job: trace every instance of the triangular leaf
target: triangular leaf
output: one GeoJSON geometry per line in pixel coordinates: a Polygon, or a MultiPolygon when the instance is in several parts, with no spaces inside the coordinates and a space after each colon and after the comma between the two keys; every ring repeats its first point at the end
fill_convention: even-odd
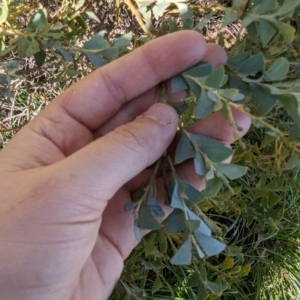
{"type": "Polygon", "coordinates": [[[226,246],[222,243],[214,238],[205,234],[204,234],[198,230],[197,229],[194,233],[194,235],[197,241],[201,248],[208,257],[216,255],[220,253],[224,250],[226,246]]]}
{"type": "Polygon", "coordinates": [[[125,48],[129,47],[132,39],[133,35],[130,31],[129,33],[123,35],[114,41],[111,45],[113,47],[121,48],[125,48]]]}
{"type": "Polygon", "coordinates": [[[39,7],[30,20],[26,29],[27,32],[32,32],[39,31],[41,32],[45,30],[47,26],[48,21],[47,20],[47,15],[45,9],[39,7]]]}
{"type": "Polygon", "coordinates": [[[87,55],[87,56],[90,61],[95,68],[99,68],[107,64],[109,62],[106,59],[96,54],[90,53],[88,54],[87,55]]]}
{"type": "Polygon", "coordinates": [[[105,31],[102,31],[96,34],[88,41],[84,44],[83,49],[96,50],[101,50],[109,47],[109,45],[107,41],[106,41],[104,37],[105,31]]]}
{"type": "Polygon", "coordinates": [[[191,263],[192,253],[191,254],[192,246],[191,242],[188,238],[178,250],[175,254],[170,261],[172,265],[187,265],[191,263]]]}
{"type": "Polygon", "coordinates": [[[225,71],[224,66],[221,66],[216,69],[210,74],[206,80],[205,84],[208,86],[215,88],[219,88],[223,86],[226,83],[224,82],[225,76],[225,71]]]}
{"type": "Polygon", "coordinates": [[[195,170],[197,174],[203,177],[207,172],[207,168],[204,160],[201,154],[197,153],[196,154],[194,158],[194,162],[195,170]]]}
{"type": "Polygon", "coordinates": [[[289,69],[289,62],[286,58],[282,57],[278,59],[277,59],[268,70],[264,73],[263,80],[268,82],[281,81],[285,79],[286,79],[289,69]]]}
{"type": "Polygon", "coordinates": [[[198,119],[202,119],[214,112],[214,102],[208,97],[207,92],[203,91],[201,94],[200,98],[199,98],[195,113],[196,118],[198,119]]]}
{"type": "Polygon", "coordinates": [[[165,214],[160,205],[157,199],[155,194],[154,189],[155,188],[151,187],[148,193],[146,201],[148,206],[154,215],[158,217],[163,217],[165,214]]]}
{"type": "Polygon", "coordinates": [[[161,229],[161,225],[154,217],[150,209],[147,205],[143,204],[142,204],[139,209],[139,213],[138,224],[141,229],[144,229],[157,230],[161,229]]]}
{"type": "Polygon", "coordinates": [[[217,283],[209,281],[207,281],[204,283],[207,288],[213,293],[216,295],[221,296],[224,291],[229,287],[227,286],[221,285],[217,283]]]}
{"type": "Polygon", "coordinates": [[[265,65],[264,56],[260,53],[255,55],[254,55],[249,58],[243,63],[239,66],[238,71],[238,73],[243,74],[255,74],[259,72],[264,71],[265,65]]]}
{"type": "Polygon", "coordinates": [[[228,178],[232,180],[235,179],[239,178],[245,175],[247,171],[247,168],[243,166],[232,164],[228,164],[220,163],[215,165],[216,169],[222,174],[223,174],[228,178]]]}
{"type": "Polygon", "coordinates": [[[233,154],[233,150],[227,147],[223,143],[219,141],[205,136],[192,134],[188,133],[190,136],[195,142],[201,150],[203,152],[214,162],[222,162],[233,154]]]}
{"type": "Polygon", "coordinates": [[[186,83],[181,75],[175,75],[177,76],[173,76],[171,80],[171,84],[172,92],[175,93],[181,91],[187,90],[188,88],[187,84],[186,83]]]}
{"type": "Polygon", "coordinates": [[[184,193],[186,196],[189,202],[193,203],[191,204],[196,204],[205,199],[204,195],[197,189],[195,188],[187,182],[183,181],[182,181],[184,189],[184,193]]]}
{"type": "Polygon", "coordinates": [[[269,90],[261,86],[252,84],[254,85],[249,85],[251,89],[252,95],[252,100],[259,115],[263,115],[268,113],[274,106],[276,103],[276,97],[271,94],[269,90]]]}
{"type": "Polygon", "coordinates": [[[179,209],[174,209],[172,213],[170,214],[165,222],[164,230],[167,232],[171,233],[175,232],[182,231],[185,229],[185,216],[183,211],[179,209]]]}
{"type": "Polygon", "coordinates": [[[203,194],[208,198],[210,198],[216,196],[219,192],[223,185],[223,183],[221,179],[217,177],[214,177],[214,178],[207,181],[205,191],[204,189],[203,194]]]}
{"type": "Polygon", "coordinates": [[[201,62],[191,68],[183,72],[182,74],[185,78],[186,77],[205,78],[211,74],[213,69],[211,64],[207,62],[201,62]]]}
{"type": "Polygon", "coordinates": [[[189,139],[185,133],[183,132],[181,137],[178,143],[175,154],[175,164],[179,164],[186,160],[194,157],[195,155],[195,151],[189,139]]]}

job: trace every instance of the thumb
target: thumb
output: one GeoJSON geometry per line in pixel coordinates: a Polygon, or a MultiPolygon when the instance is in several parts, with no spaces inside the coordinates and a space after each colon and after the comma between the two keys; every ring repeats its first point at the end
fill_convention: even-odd
{"type": "Polygon", "coordinates": [[[64,160],[56,164],[60,169],[57,173],[67,190],[76,190],[76,195],[80,194],[85,196],[89,195],[93,199],[105,200],[103,210],[106,205],[106,201],[112,197],[121,187],[147,167],[154,163],[163,153],[172,141],[175,135],[178,122],[177,114],[173,108],[165,104],[158,103],[154,105],[145,113],[132,122],[118,128],[101,138],[91,143],[87,146],[64,160]]]}

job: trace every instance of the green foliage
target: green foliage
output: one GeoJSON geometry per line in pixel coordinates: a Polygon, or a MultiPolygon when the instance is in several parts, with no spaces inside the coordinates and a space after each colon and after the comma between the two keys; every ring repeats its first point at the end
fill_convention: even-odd
{"type": "Polygon", "coordinates": [[[135,6],[129,1],[114,1],[105,4],[112,9],[116,21],[107,33],[102,16],[96,6],[83,0],[73,1],[64,0],[43,6],[34,1],[3,1],[1,5],[0,20],[0,102],[6,107],[18,106],[17,114],[13,109],[0,116],[4,121],[9,120],[0,131],[3,144],[47,103],[46,98],[52,97],[93,70],[102,66],[159,36],[183,29],[195,30],[204,34],[207,38],[226,46],[228,61],[226,65],[215,69],[207,62],[201,62],[171,79],[172,92],[185,91],[186,97],[181,101],[171,104],[162,83],[160,99],[174,106],[180,117],[179,129],[181,134],[174,156],[168,150],[155,165],[155,170],[148,184],[134,194],[133,201],[125,206],[126,211],[134,211],[136,236],[140,243],[125,263],[124,271],[111,299],[221,299],[298,299],[300,285],[299,262],[299,190],[298,177],[300,162],[299,154],[300,128],[300,69],[299,65],[300,45],[300,1],[290,0],[250,1],[246,0],[218,1],[211,6],[192,1],[137,1],[135,6]],[[209,137],[189,133],[185,127],[218,111],[228,120],[237,135],[240,130],[232,114],[236,108],[251,118],[252,126],[249,133],[233,145],[233,149],[209,137]],[[176,175],[176,166],[189,159],[193,160],[196,172],[206,183],[205,189],[200,192],[176,175]],[[156,178],[158,172],[164,173],[165,203],[175,209],[161,224],[164,214],[157,195],[156,178]],[[133,26],[118,33],[115,29],[125,20],[124,9],[136,16],[136,20],[129,19],[133,26]],[[212,22],[218,35],[214,38],[207,33],[212,22]],[[42,73],[37,82],[32,79],[31,70],[42,73]],[[231,44],[232,34],[225,35],[232,28],[239,28],[231,44]],[[140,229],[152,229],[151,233],[142,238],[140,229]],[[53,89],[50,95],[45,93],[50,84],[53,89]],[[232,156],[233,160],[229,165],[223,162],[232,156]],[[166,172],[171,172],[171,180],[167,180],[166,172]],[[47,87],[37,92],[38,87],[47,87]]]}

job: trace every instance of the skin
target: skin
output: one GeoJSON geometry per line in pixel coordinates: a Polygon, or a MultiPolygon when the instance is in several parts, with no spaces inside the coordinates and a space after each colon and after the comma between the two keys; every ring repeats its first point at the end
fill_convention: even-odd
{"type": "MultiPolygon", "coordinates": [[[[133,232],[133,214],[123,212],[123,204],[131,201],[130,194],[147,181],[151,172],[148,168],[160,157],[173,140],[178,122],[176,113],[170,106],[163,104],[153,104],[157,93],[157,84],[203,60],[209,60],[215,67],[226,62],[226,55],[223,49],[216,45],[207,45],[202,36],[195,32],[181,31],[155,40],[104,67],[97,70],[53,100],[47,108],[16,135],[0,154],[0,188],[1,192],[0,213],[0,299],[43,299],[108,299],[122,271],[124,259],[129,255],[136,243],[133,232]]],[[[234,140],[233,129],[218,112],[193,125],[188,131],[219,139],[230,145],[234,140]]],[[[200,189],[206,184],[195,175],[191,161],[187,161],[176,168],[179,176],[200,189]]],[[[233,111],[238,126],[242,128],[241,136],[247,131],[251,121],[238,111],[233,111]]],[[[157,177],[158,194],[163,198],[162,179],[157,177]]]]}

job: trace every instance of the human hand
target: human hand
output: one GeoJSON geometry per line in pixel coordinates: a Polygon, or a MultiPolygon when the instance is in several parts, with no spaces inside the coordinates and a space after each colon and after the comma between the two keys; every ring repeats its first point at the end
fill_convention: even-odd
{"type": "MultiPolygon", "coordinates": [[[[147,167],[154,163],[163,153],[175,136],[177,125],[177,114],[172,108],[164,104],[153,105],[157,92],[157,84],[192,66],[201,60],[209,60],[215,67],[226,62],[226,55],[223,49],[216,45],[207,45],[199,33],[183,31],[153,41],[125,56],[97,70],[56,98],[44,111],[17,134],[0,154],[0,189],[2,193],[0,207],[0,298],[5,300],[16,299],[44,300],[51,299],[108,299],[121,273],[124,259],[129,255],[136,243],[133,231],[133,215],[124,213],[123,205],[131,201],[131,194],[147,181],[151,172],[147,167]]],[[[234,131],[219,112],[190,126],[189,131],[219,139],[230,145],[234,140],[234,131]]],[[[185,162],[176,168],[179,176],[201,190],[205,184],[195,175],[192,162],[185,162]]],[[[250,120],[235,109],[233,114],[244,135],[250,125],[250,120]]],[[[162,179],[158,178],[158,187],[162,179]]]]}

